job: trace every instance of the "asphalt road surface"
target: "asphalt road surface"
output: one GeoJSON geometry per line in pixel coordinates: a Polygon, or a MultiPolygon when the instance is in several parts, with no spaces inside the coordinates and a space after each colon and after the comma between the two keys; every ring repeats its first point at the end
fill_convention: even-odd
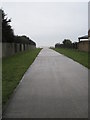
{"type": "Polygon", "coordinates": [[[19,85],[15,91],[7,107],[3,116],[3,117],[8,118],[87,118],[88,116],[88,69],[76,62],[52,50],[47,48],[45,48],[41,50],[41,51],[31,66],[30,66],[19,85]]]}

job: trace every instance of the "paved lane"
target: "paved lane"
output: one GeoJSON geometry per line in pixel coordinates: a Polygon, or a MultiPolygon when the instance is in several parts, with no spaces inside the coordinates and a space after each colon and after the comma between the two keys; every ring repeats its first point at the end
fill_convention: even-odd
{"type": "Polygon", "coordinates": [[[34,62],[23,77],[22,81],[17,88],[5,112],[4,117],[9,118],[87,118],[88,116],[88,69],[79,64],[72,60],[50,49],[46,48],[41,51],[34,62]]]}

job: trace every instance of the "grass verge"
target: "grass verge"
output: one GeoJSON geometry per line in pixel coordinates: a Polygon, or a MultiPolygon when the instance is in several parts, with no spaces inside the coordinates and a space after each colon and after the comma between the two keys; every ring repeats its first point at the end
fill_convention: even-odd
{"type": "Polygon", "coordinates": [[[40,51],[42,49],[37,48],[35,49],[34,49],[20,53],[17,53],[16,55],[5,58],[3,58],[2,63],[2,102],[4,106],[5,104],[8,100],[10,97],[10,96],[13,92],[13,91],[16,87],[24,74],[28,68],[32,63],[33,62],[40,51]]]}
{"type": "Polygon", "coordinates": [[[75,49],[61,48],[54,48],[52,49],[72,59],[76,61],[86,67],[90,69],[90,63],[89,65],[88,61],[90,58],[90,56],[88,52],[79,51],[75,49]]]}

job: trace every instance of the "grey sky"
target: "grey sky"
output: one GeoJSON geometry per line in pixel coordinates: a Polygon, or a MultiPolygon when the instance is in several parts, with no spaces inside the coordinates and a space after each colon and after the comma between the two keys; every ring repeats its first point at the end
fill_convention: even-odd
{"type": "Polygon", "coordinates": [[[90,30],[90,1],[88,4],[88,27],[90,30]]]}
{"type": "Polygon", "coordinates": [[[73,41],[78,41],[78,37],[83,35],[87,34],[88,26],[88,3],[86,2],[46,2],[47,3],[35,2],[13,2],[4,2],[2,5],[2,7],[9,18],[12,18],[12,20],[11,24],[15,34],[22,35],[26,35],[36,42],[37,44],[37,46],[54,46],[56,42],[57,43],[60,42],[60,43],[66,38],[70,39],[73,41]]]}

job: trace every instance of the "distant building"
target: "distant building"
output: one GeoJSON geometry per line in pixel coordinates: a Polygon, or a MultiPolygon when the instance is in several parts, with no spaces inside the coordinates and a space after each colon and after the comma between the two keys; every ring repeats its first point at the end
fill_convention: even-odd
{"type": "Polygon", "coordinates": [[[90,41],[89,42],[90,34],[90,29],[88,32],[88,35],[83,36],[78,38],[79,42],[78,43],[78,49],[82,51],[86,51],[86,52],[90,51],[89,49],[90,41]]]}
{"type": "Polygon", "coordinates": [[[79,40],[86,41],[88,40],[88,35],[86,35],[78,38],[79,42],[81,41],[79,40]]]}
{"type": "Polygon", "coordinates": [[[90,28],[88,31],[88,38],[90,41],[90,28]]]}

